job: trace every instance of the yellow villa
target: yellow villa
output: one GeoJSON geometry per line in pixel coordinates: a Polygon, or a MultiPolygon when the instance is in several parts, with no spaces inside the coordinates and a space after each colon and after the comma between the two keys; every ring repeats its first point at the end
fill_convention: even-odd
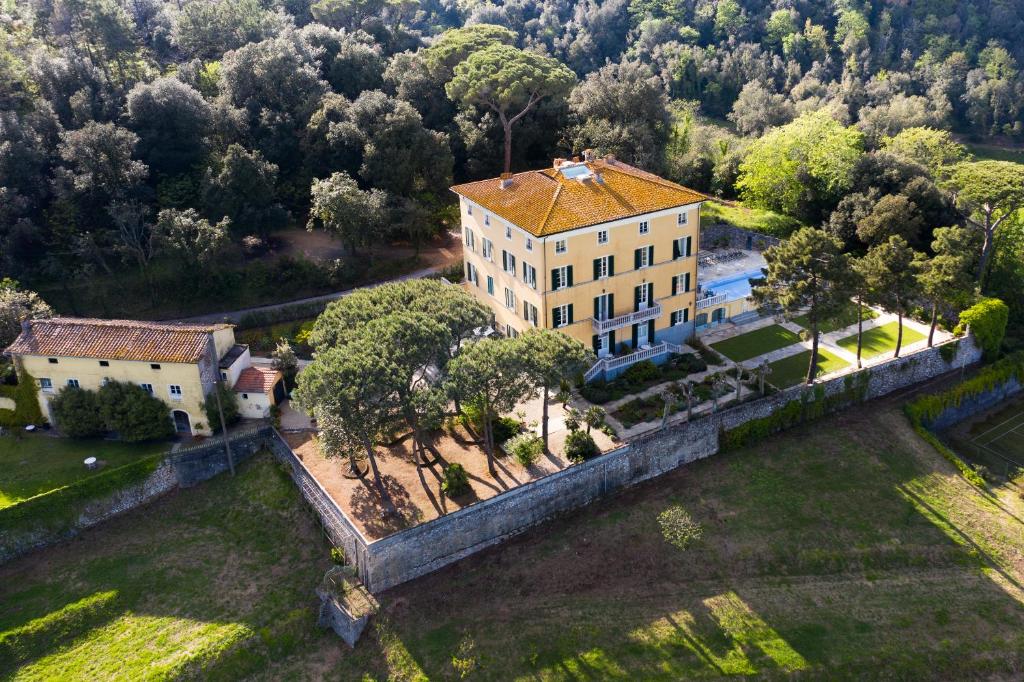
{"type": "Polygon", "coordinates": [[[593,348],[599,360],[586,379],[610,378],[641,359],[663,360],[694,334],[700,207],[706,196],[609,157],[597,158],[587,151],[582,161],[556,159],[550,168],[453,186],[460,199],[466,277],[464,285],[494,311],[497,330],[512,337],[532,327],[556,328],[593,348]]]}
{"type": "Polygon", "coordinates": [[[5,352],[15,360],[23,379],[26,373],[36,381],[41,412],[53,423],[49,402],[62,387],[71,386],[96,390],[109,380],[136,383],[166,403],[177,432],[188,435],[209,435],[211,430],[204,413],[203,402],[219,377],[226,385],[235,389],[242,417],[267,418],[271,407],[285,396],[281,372],[252,365],[248,347],[235,342],[233,327],[228,324],[201,325],[94,319],[54,318],[23,321],[21,334],[5,352]]]}

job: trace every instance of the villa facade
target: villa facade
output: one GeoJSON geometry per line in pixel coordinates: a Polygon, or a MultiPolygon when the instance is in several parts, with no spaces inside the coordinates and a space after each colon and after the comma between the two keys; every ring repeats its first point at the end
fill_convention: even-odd
{"type": "Polygon", "coordinates": [[[186,435],[208,435],[212,432],[204,411],[204,402],[218,378],[236,391],[241,415],[252,418],[268,417],[271,406],[284,397],[283,377],[277,370],[253,367],[248,346],[236,344],[232,324],[200,325],[74,318],[53,318],[23,321],[21,334],[5,352],[17,361],[21,381],[30,376],[38,387],[38,398],[43,415],[53,424],[50,402],[64,386],[96,390],[109,381],[134,382],[166,403],[176,431],[186,435]]]}
{"type": "Polygon", "coordinates": [[[706,196],[608,157],[597,159],[587,152],[583,161],[556,159],[551,168],[458,185],[451,189],[459,196],[463,233],[466,288],[493,310],[498,330],[511,337],[533,327],[558,329],[592,348],[600,361],[589,378],[608,375],[641,359],[662,359],[694,334],[700,207],[706,196]]]}

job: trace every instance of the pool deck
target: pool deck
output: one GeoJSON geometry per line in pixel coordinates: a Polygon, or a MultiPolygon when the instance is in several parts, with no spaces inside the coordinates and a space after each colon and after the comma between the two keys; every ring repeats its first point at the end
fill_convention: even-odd
{"type": "Polygon", "coordinates": [[[742,257],[723,262],[718,262],[708,265],[698,265],[698,283],[705,286],[710,283],[754,271],[766,267],[766,262],[760,252],[737,249],[712,249],[698,251],[698,258],[707,256],[716,257],[727,253],[742,252],[742,257]]]}

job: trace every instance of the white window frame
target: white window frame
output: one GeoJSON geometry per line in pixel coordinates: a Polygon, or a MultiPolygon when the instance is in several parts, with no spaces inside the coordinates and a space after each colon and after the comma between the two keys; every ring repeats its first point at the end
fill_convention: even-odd
{"type": "Polygon", "coordinates": [[[511,289],[509,287],[505,287],[505,307],[511,310],[515,310],[516,306],[516,301],[515,292],[511,289]]]}
{"type": "Polygon", "coordinates": [[[639,222],[639,234],[647,234],[650,232],[650,228],[649,221],[645,220],[639,222]]]}
{"type": "Polygon", "coordinates": [[[525,243],[525,247],[527,251],[532,251],[533,249],[533,243],[531,238],[530,237],[526,237],[525,243]]]}
{"type": "Polygon", "coordinates": [[[472,205],[471,204],[467,204],[467,215],[472,215],[473,213],[472,205]]]}
{"type": "Polygon", "coordinates": [[[482,255],[484,259],[490,262],[493,262],[493,242],[489,239],[483,236],[482,241],[482,255]]]}
{"type": "Polygon", "coordinates": [[[79,379],[75,378],[68,378],[66,381],[66,386],[76,388],[80,388],[80,384],[79,379]]]}
{"type": "Polygon", "coordinates": [[[609,277],[609,256],[602,256],[597,259],[599,261],[598,270],[598,279],[605,279],[609,277]]]}
{"type": "Polygon", "coordinates": [[[563,289],[568,288],[567,280],[568,276],[568,266],[563,265],[555,268],[559,273],[558,280],[558,286],[553,290],[559,290],[563,289]]]}
{"type": "Polygon", "coordinates": [[[650,267],[651,265],[649,257],[650,253],[650,245],[647,245],[640,247],[641,251],[640,267],[639,269],[650,267]]]}
{"type": "Polygon", "coordinates": [[[554,307],[560,312],[558,317],[560,323],[554,328],[561,328],[569,326],[568,321],[568,304],[562,304],[554,307]]]}
{"type": "Polygon", "coordinates": [[[650,345],[651,341],[650,337],[648,335],[649,327],[647,322],[642,322],[637,324],[637,347],[641,348],[645,345],[650,345]]]}
{"type": "Polygon", "coordinates": [[[471,251],[475,251],[475,239],[473,231],[469,227],[465,227],[465,246],[471,251]]]}
{"type": "Polygon", "coordinates": [[[567,243],[565,239],[555,240],[555,254],[562,254],[567,253],[567,243]]]}
{"type": "Polygon", "coordinates": [[[651,302],[648,297],[649,288],[647,283],[643,283],[639,285],[641,294],[638,299],[638,305],[640,306],[639,310],[645,310],[651,306],[651,302]]]}
{"type": "Polygon", "coordinates": [[[512,229],[510,225],[506,225],[505,228],[505,233],[506,239],[511,240],[512,240],[512,229]]]}
{"type": "Polygon", "coordinates": [[[532,323],[534,327],[538,326],[538,308],[529,302],[525,302],[526,309],[526,313],[523,318],[528,322],[532,323]]]}
{"type": "Polygon", "coordinates": [[[599,230],[597,233],[597,242],[599,245],[608,243],[609,237],[608,230],[599,230]]]}
{"type": "Polygon", "coordinates": [[[688,225],[688,212],[680,212],[677,216],[677,226],[683,226],[688,225]]]}
{"type": "Polygon", "coordinates": [[[688,316],[689,308],[682,308],[672,312],[671,319],[673,320],[671,324],[673,326],[679,326],[688,323],[688,316]]]}
{"type": "Polygon", "coordinates": [[[44,377],[38,379],[38,384],[41,391],[46,392],[53,392],[53,386],[52,379],[44,377]]]}
{"type": "Polygon", "coordinates": [[[494,279],[491,275],[487,275],[487,280],[486,278],[487,286],[487,291],[489,295],[495,296],[494,279]]]}
{"type": "Polygon", "coordinates": [[[597,357],[607,357],[610,353],[610,333],[606,332],[598,335],[598,347],[596,353],[597,357]]]}
{"type": "Polygon", "coordinates": [[[144,382],[139,382],[139,386],[145,390],[151,395],[154,395],[154,391],[153,384],[144,382]]]}
{"type": "Polygon", "coordinates": [[[676,284],[674,288],[677,295],[689,292],[690,290],[687,279],[690,273],[680,273],[675,276],[676,284]]]}
{"type": "Polygon", "coordinates": [[[503,251],[503,268],[505,273],[515,276],[517,274],[516,265],[516,256],[511,252],[507,251],[503,251]]]}
{"type": "Polygon", "coordinates": [[[180,385],[172,385],[168,385],[168,393],[169,397],[173,400],[180,401],[183,399],[183,394],[182,389],[180,385]]]}
{"type": "Polygon", "coordinates": [[[484,225],[486,226],[490,226],[490,215],[486,213],[485,212],[484,219],[484,225]]]}
{"type": "Polygon", "coordinates": [[[113,380],[109,377],[103,376],[100,381],[100,387],[105,386],[113,380]]]}
{"type": "Polygon", "coordinates": [[[523,263],[524,271],[524,282],[533,289],[537,289],[537,273],[536,268],[524,261],[523,263]]]}

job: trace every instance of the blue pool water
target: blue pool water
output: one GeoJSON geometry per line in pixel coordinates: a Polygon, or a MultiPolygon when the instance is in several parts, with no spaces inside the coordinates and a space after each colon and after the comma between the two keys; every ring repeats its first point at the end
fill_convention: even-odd
{"type": "Polygon", "coordinates": [[[705,295],[717,295],[727,293],[729,300],[744,298],[750,295],[751,291],[751,287],[750,280],[764,277],[762,270],[758,269],[737,275],[703,284],[703,291],[705,295]]]}

